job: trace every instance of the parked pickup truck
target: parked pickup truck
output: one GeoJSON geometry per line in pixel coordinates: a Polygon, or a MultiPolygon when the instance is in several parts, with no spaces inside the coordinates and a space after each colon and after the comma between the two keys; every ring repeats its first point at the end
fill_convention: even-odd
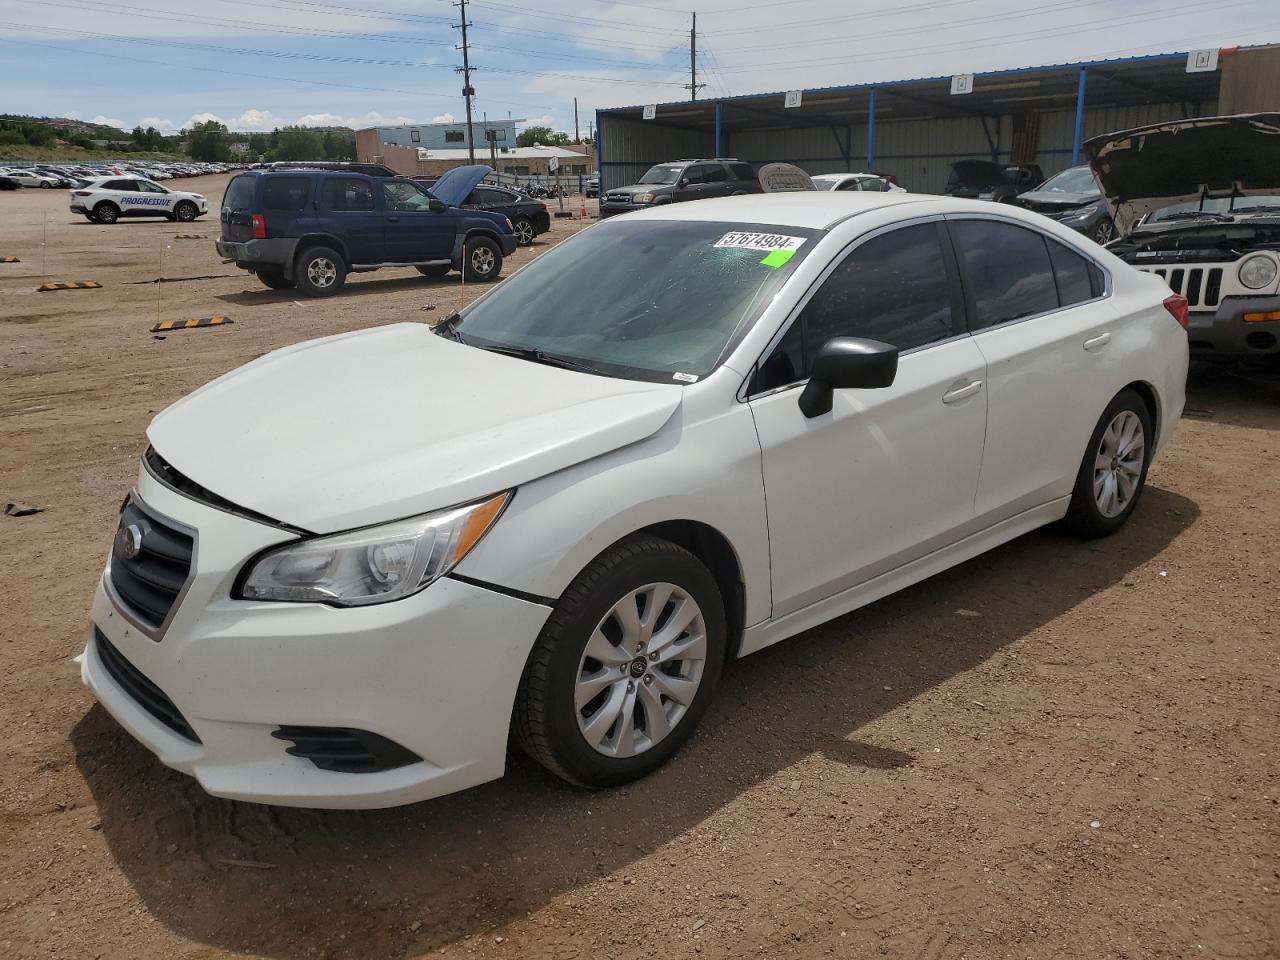
{"type": "Polygon", "coordinates": [[[215,245],[220,256],[253,273],[270,289],[295,289],[313,298],[332,295],[342,288],[348,274],[393,266],[414,266],[425,276],[439,277],[460,269],[468,281],[487,282],[500,277],[504,257],[515,251],[518,241],[507,216],[459,207],[492,168],[482,165],[460,167],[448,172],[429,189],[378,164],[328,165],[320,167],[281,167],[243,172],[228,183],[221,211],[221,235],[215,245]]]}

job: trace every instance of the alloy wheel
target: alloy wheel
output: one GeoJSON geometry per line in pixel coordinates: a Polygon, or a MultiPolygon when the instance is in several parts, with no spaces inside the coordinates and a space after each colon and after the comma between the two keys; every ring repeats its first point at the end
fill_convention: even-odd
{"type": "Polygon", "coordinates": [[[534,230],[532,225],[529,221],[521,219],[517,221],[514,225],[517,241],[522,245],[527,245],[532,243],[534,239],[534,230]]]}
{"type": "Polygon", "coordinates": [[[1094,231],[1094,240],[1102,246],[1114,239],[1115,235],[1115,227],[1111,220],[1105,219],[1097,225],[1094,231]]]}
{"type": "Polygon", "coordinates": [[[1123,513],[1138,490],[1145,459],[1145,438],[1143,425],[1137,414],[1130,410],[1122,410],[1112,420],[1104,432],[1095,455],[1093,490],[1096,505],[1102,516],[1111,519],[1123,513]]]}
{"type": "Polygon", "coordinates": [[[337,268],[333,261],[326,257],[317,257],[308,264],[307,271],[308,279],[317,288],[327,288],[333,284],[337,276],[337,268]]]}
{"type": "Polygon", "coordinates": [[[495,269],[496,259],[492,250],[487,245],[480,245],[473,249],[470,256],[473,271],[480,276],[487,276],[495,269]]]}
{"type": "Polygon", "coordinates": [[[665,739],[681,721],[694,700],[703,676],[707,653],[707,627],[701,608],[690,594],[672,583],[651,583],[630,592],[617,601],[592,632],[580,661],[574,694],[579,731],[594,750],[609,757],[624,758],[643,753],[665,739]]]}

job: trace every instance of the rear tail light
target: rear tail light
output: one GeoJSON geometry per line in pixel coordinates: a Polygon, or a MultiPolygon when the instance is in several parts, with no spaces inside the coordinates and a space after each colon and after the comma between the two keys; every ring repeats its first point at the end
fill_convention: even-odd
{"type": "Polygon", "coordinates": [[[252,239],[266,239],[266,228],[265,219],[263,215],[259,213],[254,213],[251,215],[252,231],[252,239]]]}
{"type": "Polygon", "coordinates": [[[1162,304],[1184,330],[1189,330],[1189,303],[1186,297],[1175,294],[1165,299],[1162,304]]]}

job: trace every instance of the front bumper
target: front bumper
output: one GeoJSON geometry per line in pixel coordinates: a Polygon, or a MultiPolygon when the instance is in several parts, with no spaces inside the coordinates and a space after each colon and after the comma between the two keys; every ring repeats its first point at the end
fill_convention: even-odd
{"type": "Polygon", "coordinates": [[[503,775],[511,706],[528,655],[550,608],[446,577],[405,601],[344,610],[315,604],[263,603],[232,600],[229,591],[244,560],[289,534],[194,502],[159,484],[143,470],[137,493],[150,510],[197,530],[196,568],[167,629],[158,640],[143,632],[100,581],[92,606],[92,624],[125,660],[168,698],[200,740],[195,743],[164,723],[107,670],[92,629],[81,662],[81,677],[110,714],[166,765],[193,776],[212,795],[247,801],[322,808],[377,808],[419,801],[476,785],[503,775]],[[379,772],[353,773],[320,769],[310,760],[286,753],[289,744],[271,735],[282,726],[347,728],[375,733],[413,752],[422,760],[379,772]]]}
{"type": "Polygon", "coordinates": [[[1280,295],[1263,296],[1230,296],[1223,299],[1214,311],[1191,312],[1188,335],[1190,348],[1194,356],[1201,357],[1241,358],[1280,356],[1280,320],[1246,321],[1244,315],[1258,313],[1280,313],[1280,295]]]}
{"type": "Polygon", "coordinates": [[[601,219],[616,215],[642,210],[650,209],[661,204],[657,202],[645,204],[618,201],[604,200],[599,203],[599,213],[601,219]]]}

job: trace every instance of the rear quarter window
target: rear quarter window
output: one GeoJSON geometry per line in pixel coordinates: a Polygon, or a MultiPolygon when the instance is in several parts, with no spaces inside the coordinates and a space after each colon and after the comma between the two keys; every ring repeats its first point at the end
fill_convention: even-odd
{"type": "Polygon", "coordinates": [[[305,177],[273,177],[264,179],[262,194],[262,205],[265,210],[297,211],[302,209],[309,195],[310,179],[305,177]]]}
{"type": "Polygon", "coordinates": [[[733,163],[728,165],[736,179],[747,180],[754,180],[756,175],[750,164],[744,163],[733,163]]]}

